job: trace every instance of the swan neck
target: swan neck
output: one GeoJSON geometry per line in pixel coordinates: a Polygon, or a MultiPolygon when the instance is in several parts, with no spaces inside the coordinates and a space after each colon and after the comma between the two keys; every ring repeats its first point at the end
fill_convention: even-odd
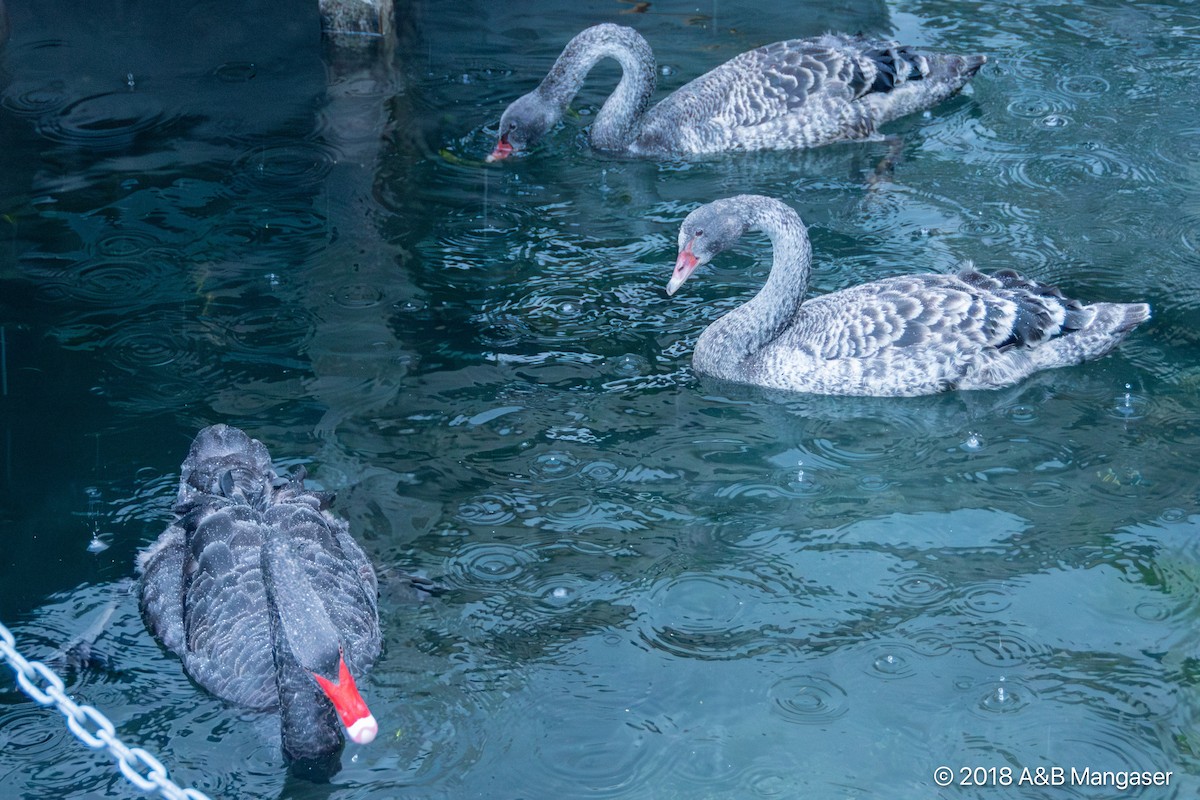
{"type": "Polygon", "coordinates": [[[604,103],[591,128],[592,145],[601,150],[622,151],[628,149],[656,86],[656,68],[653,52],[643,37],[631,28],[609,24],[602,24],[586,29],[570,41],[537,90],[564,110],[576,95],[593,67],[603,58],[614,58],[622,67],[622,76],[616,88],[604,103]]]}
{"type": "Polygon", "coordinates": [[[344,742],[339,721],[332,703],[321,693],[311,674],[298,660],[292,650],[276,607],[272,604],[269,610],[271,619],[270,630],[280,717],[283,750],[289,759],[314,759],[323,757],[340,751],[344,742]]]}
{"type": "Polygon", "coordinates": [[[781,309],[782,317],[778,324],[786,325],[802,302],[807,289],[811,268],[811,248],[806,229],[796,212],[781,203],[774,204],[756,209],[756,214],[751,218],[749,228],[756,228],[765,232],[771,241],[773,253],[773,263],[766,283],[755,298],[766,307],[781,309]]]}
{"type": "Polygon", "coordinates": [[[757,230],[767,233],[772,245],[773,263],[765,284],[753,298],[715,322],[703,335],[697,344],[696,355],[709,372],[720,374],[756,355],[794,323],[806,293],[811,269],[811,249],[806,229],[799,217],[791,208],[773,199],[749,196],[738,206],[746,231],[757,230]]]}

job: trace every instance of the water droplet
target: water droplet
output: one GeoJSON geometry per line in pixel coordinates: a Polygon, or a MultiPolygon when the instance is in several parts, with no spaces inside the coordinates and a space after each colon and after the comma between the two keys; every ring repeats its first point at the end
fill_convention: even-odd
{"type": "Polygon", "coordinates": [[[99,487],[93,486],[84,487],[84,494],[91,500],[96,500],[100,498],[102,493],[99,487]]]}
{"type": "Polygon", "coordinates": [[[87,547],[87,551],[94,554],[102,552],[108,549],[110,545],[102,539],[98,535],[94,533],[87,547]]]}
{"type": "Polygon", "coordinates": [[[405,313],[415,313],[424,310],[428,306],[425,302],[414,299],[406,299],[394,305],[398,311],[405,313]]]}
{"type": "Polygon", "coordinates": [[[960,446],[961,449],[968,451],[977,451],[983,448],[983,440],[980,435],[974,432],[968,432],[968,436],[960,446]]]}
{"type": "Polygon", "coordinates": [[[1164,522],[1171,523],[1178,522],[1187,516],[1186,511],[1180,508],[1173,507],[1164,510],[1160,515],[1159,519],[1164,522]]]}
{"type": "Polygon", "coordinates": [[[1142,397],[1132,392],[1131,384],[1125,384],[1126,391],[1116,398],[1112,411],[1114,415],[1127,420],[1133,420],[1142,418],[1145,412],[1146,400],[1142,397]]]}
{"type": "Polygon", "coordinates": [[[533,471],[541,477],[553,477],[560,476],[567,472],[575,462],[572,457],[564,453],[547,453],[537,457],[534,464],[533,471]]]}
{"type": "Polygon", "coordinates": [[[131,91],[135,88],[136,82],[133,73],[129,72],[131,73],[127,73],[126,79],[126,83],[128,87],[131,91]]]}
{"type": "Polygon", "coordinates": [[[660,72],[663,77],[669,77],[675,74],[676,71],[674,67],[669,65],[662,65],[660,68],[660,72]]]}
{"type": "Polygon", "coordinates": [[[1006,410],[1008,417],[1013,421],[1019,423],[1030,423],[1036,421],[1038,417],[1036,409],[1030,406],[1022,404],[1018,404],[1006,410]]]}
{"type": "Polygon", "coordinates": [[[643,372],[649,368],[649,363],[645,358],[635,354],[625,354],[614,359],[612,363],[613,371],[620,375],[630,377],[643,374],[643,372]]]}
{"type": "Polygon", "coordinates": [[[881,491],[888,488],[890,484],[886,479],[879,475],[863,475],[858,481],[858,485],[863,489],[869,491],[881,491]]]}

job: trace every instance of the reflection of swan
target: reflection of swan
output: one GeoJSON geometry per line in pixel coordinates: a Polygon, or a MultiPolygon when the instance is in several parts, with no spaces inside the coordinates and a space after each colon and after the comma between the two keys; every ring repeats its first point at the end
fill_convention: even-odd
{"type": "Polygon", "coordinates": [[[807,230],[794,210],[777,200],[751,194],[711,202],[688,215],[679,232],[679,257],[667,291],[672,295],[697,267],[731,246],[750,228],[764,230],[772,240],[776,257],[765,286],[754,298],[710,325],[696,343],[693,362],[698,372],[733,381],[780,389],[827,394],[910,396],[955,389],[987,389],[1014,384],[1039,370],[1070,365],[1106,354],[1150,314],[1147,304],[1081,303],[1008,270],[990,276],[968,269],[956,276],[933,274],[906,275],[859,285],[804,301],[812,261],[807,230]]]}
{"type": "Polygon", "coordinates": [[[284,751],[292,759],[320,759],[337,753],[343,742],[338,716],[351,739],[362,744],[372,741],[378,728],[354,682],[379,654],[381,641],[377,609],[375,573],[363,552],[348,534],[347,525],[326,512],[324,498],[304,488],[303,475],[288,480],[278,479],[265,446],[236,429],[216,424],[199,432],[185,461],[175,510],[179,517],[139,559],[142,609],[149,627],[167,648],[179,655],[188,674],[209,691],[233,703],[260,709],[279,708],[284,751]]]}
{"type": "Polygon", "coordinates": [[[655,58],[645,39],[634,29],[604,23],[585,30],[572,39],[538,88],[511,103],[501,118],[499,140],[489,160],[500,159],[530,146],[556,124],[595,63],[610,56],[622,64],[623,78],[602,107],[591,129],[591,143],[599,150],[636,156],[662,157],[742,150],[807,148],[836,141],[870,137],[885,122],[939,102],[961,89],[986,60],[983,56],[960,56],[925,53],[891,42],[835,34],[780,42],[748,51],[681,87],[653,108],[647,109],[656,84],[655,58]]]}

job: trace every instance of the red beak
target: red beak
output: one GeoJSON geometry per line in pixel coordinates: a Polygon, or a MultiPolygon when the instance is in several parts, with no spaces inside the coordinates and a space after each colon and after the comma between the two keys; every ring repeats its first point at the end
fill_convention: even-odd
{"type": "Polygon", "coordinates": [[[365,744],[372,742],[378,731],[378,725],[358,690],[343,658],[339,658],[339,678],[335,683],[313,672],[313,676],[320,687],[329,698],[347,730],[349,738],[356,743],[365,744]]]}
{"type": "Polygon", "coordinates": [[[498,141],[491,155],[486,158],[488,163],[504,159],[512,154],[514,149],[510,143],[502,136],[498,141]]]}

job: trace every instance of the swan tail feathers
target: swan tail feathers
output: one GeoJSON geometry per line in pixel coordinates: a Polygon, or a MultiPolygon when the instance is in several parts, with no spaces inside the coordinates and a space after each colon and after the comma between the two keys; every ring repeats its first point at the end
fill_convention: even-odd
{"type": "Polygon", "coordinates": [[[1077,364],[1087,360],[1097,359],[1111,352],[1125,337],[1128,333],[1150,317],[1150,308],[1147,304],[1095,303],[1078,309],[1076,323],[1086,313],[1090,318],[1079,327],[1032,350],[1031,356],[1038,368],[1052,368],[1077,364]]]}

